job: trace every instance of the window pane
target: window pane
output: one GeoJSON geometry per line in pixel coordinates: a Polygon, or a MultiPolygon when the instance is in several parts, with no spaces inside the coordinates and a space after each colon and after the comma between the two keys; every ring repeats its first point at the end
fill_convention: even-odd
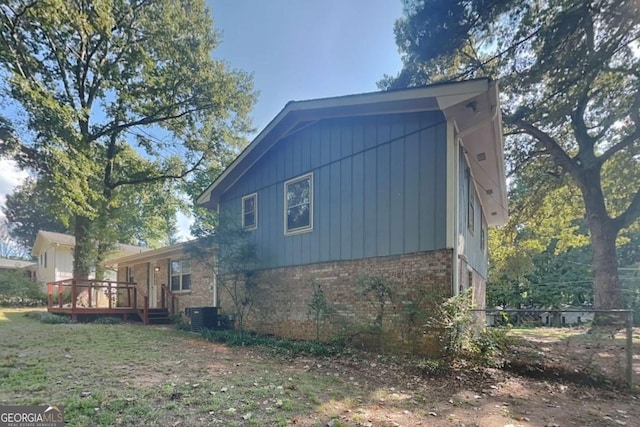
{"type": "Polygon", "coordinates": [[[253,196],[248,198],[244,199],[244,211],[245,213],[254,212],[255,210],[255,196],[253,196]]]}
{"type": "Polygon", "coordinates": [[[190,289],[191,281],[191,275],[189,274],[187,274],[182,276],[182,290],[186,290],[190,289]]]}
{"type": "Polygon", "coordinates": [[[310,226],[309,205],[305,204],[287,210],[287,229],[291,230],[310,226]]]}
{"type": "Polygon", "coordinates": [[[188,260],[182,260],[182,274],[190,274],[191,272],[191,267],[190,260],[186,259],[188,260]]]}
{"type": "Polygon", "coordinates": [[[306,178],[306,179],[293,183],[287,185],[287,207],[294,207],[302,204],[309,203],[310,183],[310,178],[306,178]]]}
{"type": "Polygon", "coordinates": [[[180,268],[180,261],[171,261],[171,271],[172,275],[176,275],[180,273],[181,269],[180,268]]]}
{"type": "Polygon", "coordinates": [[[245,226],[243,227],[251,227],[255,226],[255,214],[254,212],[250,212],[250,213],[245,212],[243,225],[245,226]]]}
{"type": "Polygon", "coordinates": [[[174,291],[179,291],[180,289],[180,276],[172,276],[171,279],[171,290],[174,291]]]}

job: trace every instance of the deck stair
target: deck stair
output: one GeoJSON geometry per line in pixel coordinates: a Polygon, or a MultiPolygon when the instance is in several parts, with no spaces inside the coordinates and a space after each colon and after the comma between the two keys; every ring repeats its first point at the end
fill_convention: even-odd
{"type": "Polygon", "coordinates": [[[170,314],[168,308],[149,308],[148,313],[148,324],[170,324],[170,314]]]}

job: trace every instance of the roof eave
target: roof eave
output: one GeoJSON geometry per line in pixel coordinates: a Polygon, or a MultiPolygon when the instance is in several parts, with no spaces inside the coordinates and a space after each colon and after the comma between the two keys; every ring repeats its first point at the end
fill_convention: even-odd
{"type": "MultiPolygon", "coordinates": [[[[424,87],[384,92],[377,92],[294,102],[289,102],[283,109],[223,172],[197,199],[198,204],[216,203],[219,194],[225,191],[228,186],[224,184],[234,170],[240,166],[261,143],[278,131],[271,143],[273,144],[295,126],[299,121],[353,115],[356,108],[360,109],[356,115],[365,115],[395,112],[442,110],[486,91],[491,80],[484,78],[469,81],[438,84],[424,87]],[[294,115],[292,123],[284,123],[285,119],[294,115]],[[333,114],[320,114],[326,112],[332,110],[333,114]],[[363,105],[371,108],[362,110],[363,105]]],[[[252,162],[243,169],[249,169],[252,162]]]]}

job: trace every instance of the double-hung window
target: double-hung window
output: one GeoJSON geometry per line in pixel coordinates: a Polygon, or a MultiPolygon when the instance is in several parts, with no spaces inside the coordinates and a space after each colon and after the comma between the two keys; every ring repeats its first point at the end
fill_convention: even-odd
{"type": "Polygon", "coordinates": [[[310,173],[305,175],[286,181],[284,185],[284,221],[285,235],[294,234],[313,230],[313,174],[310,173]]]}
{"type": "Polygon", "coordinates": [[[187,260],[171,260],[171,291],[185,291],[190,290],[191,284],[191,264],[190,260],[186,259],[187,260]]]}
{"type": "Polygon", "coordinates": [[[248,229],[253,229],[257,228],[258,211],[257,210],[257,193],[253,193],[242,198],[242,224],[243,228],[248,229]]]}

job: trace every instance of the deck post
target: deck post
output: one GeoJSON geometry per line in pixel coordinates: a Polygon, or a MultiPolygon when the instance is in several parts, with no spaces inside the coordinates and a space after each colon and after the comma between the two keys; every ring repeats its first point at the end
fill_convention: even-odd
{"type": "Polygon", "coordinates": [[[58,293],[58,299],[59,307],[62,308],[64,304],[63,291],[63,289],[62,284],[58,283],[57,285],[58,293]]]}
{"type": "Polygon", "coordinates": [[[92,299],[93,285],[96,283],[94,282],[87,282],[87,294],[88,307],[91,308],[92,306],[92,299]]]}
{"type": "Polygon", "coordinates": [[[132,308],[137,309],[137,288],[134,288],[133,291],[133,304],[132,308]]]}
{"type": "MultiPolygon", "coordinates": [[[[77,280],[73,279],[71,281],[71,286],[72,290],[71,295],[72,293],[72,299],[71,303],[72,311],[75,311],[76,307],[77,294],[76,293],[76,281],[77,280]]],[[[76,320],[74,319],[73,318],[73,314],[72,316],[72,320],[76,320]]]]}
{"type": "Polygon", "coordinates": [[[110,310],[112,307],[112,283],[110,282],[108,282],[108,306],[110,310]]]}
{"type": "Polygon", "coordinates": [[[144,310],[143,317],[144,325],[148,325],[149,323],[148,317],[149,307],[149,298],[148,296],[144,296],[144,310]]]}

